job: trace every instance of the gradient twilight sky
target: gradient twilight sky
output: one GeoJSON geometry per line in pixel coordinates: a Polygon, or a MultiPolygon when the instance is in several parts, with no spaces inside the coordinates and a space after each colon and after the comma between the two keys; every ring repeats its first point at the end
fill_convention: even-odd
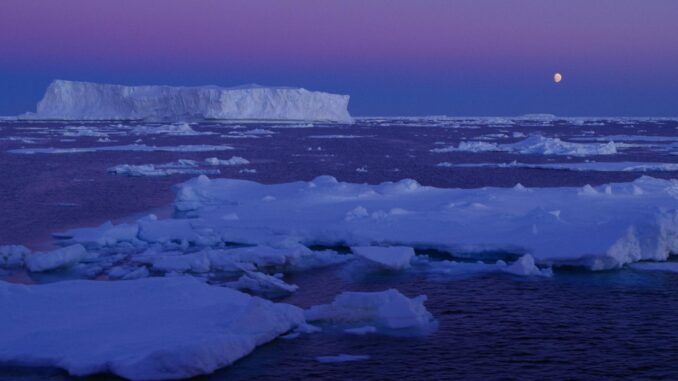
{"type": "Polygon", "coordinates": [[[302,87],[351,95],[350,111],[354,115],[512,115],[541,112],[563,115],[641,115],[678,116],[678,0],[215,0],[1,0],[0,5],[0,116],[32,111],[49,82],[54,78],[128,84],[215,85],[229,86],[251,83],[302,87]],[[556,70],[563,73],[564,81],[556,86],[551,79],[556,70]]]}

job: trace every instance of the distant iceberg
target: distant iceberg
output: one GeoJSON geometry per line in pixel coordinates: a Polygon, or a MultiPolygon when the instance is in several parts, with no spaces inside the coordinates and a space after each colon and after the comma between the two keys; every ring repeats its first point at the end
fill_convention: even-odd
{"type": "Polygon", "coordinates": [[[311,91],[301,88],[271,87],[250,86],[231,88],[222,88],[214,86],[195,87],[145,86],[128,86],[59,80],[55,80],[49,86],[44,96],[37,106],[37,112],[21,115],[22,119],[89,120],[147,120],[178,121],[211,119],[222,120],[255,120],[352,122],[352,119],[347,109],[350,96],[311,91]]]}

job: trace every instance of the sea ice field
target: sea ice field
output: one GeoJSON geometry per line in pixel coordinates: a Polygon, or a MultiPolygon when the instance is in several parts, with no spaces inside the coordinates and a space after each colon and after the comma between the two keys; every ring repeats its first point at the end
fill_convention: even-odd
{"type": "Polygon", "coordinates": [[[224,121],[181,123],[105,121],[48,121],[9,119],[0,121],[0,372],[0,380],[158,379],[252,380],[517,379],[678,379],[678,261],[678,120],[657,118],[557,118],[545,114],[520,117],[355,118],[352,123],[224,121]]]}

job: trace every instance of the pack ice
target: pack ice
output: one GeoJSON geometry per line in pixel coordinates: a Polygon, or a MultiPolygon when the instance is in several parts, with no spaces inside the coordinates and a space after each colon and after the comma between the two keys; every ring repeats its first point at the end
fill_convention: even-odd
{"type": "MultiPolygon", "coordinates": [[[[132,256],[133,262],[148,264],[156,271],[208,272],[236,268],[241,275],[244,264],[250,272],[261,268],[304,269],[341,263],[349,259],[347,255],[310,250],[312,245],[351,246],[356,255],[379,266],[391,269],[406,269],[414,259],[412,249],[434,249],[454,257],[483,258],[490,252],[497,259],[511,259],[528,254],[539,267],[573,265],[595,270],[613,269],[640,260],[664,261],[678,252],[678,180],[666,180],[643,176],[632,182],[596,186],[549,188],[527,188],[519,184],[512,188],[448,189],[423,186],[410,179],[376,185],[345,183],[324,175],[311,181],[267,185],[251,181],[231,179],[212,179],[200,176],[176,186],[175,217],[166,219],[147,217],[133,223],[71,230],[57,235],[72,244],[82,244],[96,251],[105,248],[118,256],[130,251],[129,245],[146,252],[132,256]],[[235,243],[249,247],[223,248],[224,243],[235,243]],[[177,255],[167,255],[173,249],[177,255]]],[[[103,266],[116,256],[101,256],[99,266],[103,266]]],[[[505,264],[491,266],[491,270],[503,271],[505,264]]],[[[524,273],[535,273],[539,270],[528,266],[524,273]]],[[[465,267],[449,262],[447,269],[465,267]]]]}
{"type": "Polygon", "coordinates": [[[351,122],[351,117],[347,109],[350,96],[311,91],[301,88],[247,86],[230,88],[222,88],[214,86],[195,87],[145,86],[128,86],[59,80],[55,80],[49,85],[43,98],[38,104],[36,113],[23,115],[22,118],[69,120],[165,120],[174,121],[216,119],[283,120],[351,122]]]}
{"type": "Polygon", "coordinates": [[[109,372],[131,380],[160,380],[185,378],[208,373],[230,364],[249,353],[259,346],[296,327],[304,322],[303,311],[294,306],[253,297],[232,289],[208,285],[190,277],[152,278],[131,281],[107,282],[79,280],[29,286],[0,282],[2,305],[0,340],[0,362],[4,365],[61,367],[73,375],[80,376],[109,372]]]}
{"type": "MultiPolygon", "coordinates": [[[[437,249],[460,256],[488,252],[502,252],[516,254],[531,254],[539,264],[576,265],[598,270],[614,268],[640,260],[664,260],[678,252],[678,180],[663,180],[644,176],[630,183],[616,183],[596,187],[528,188],[519,185],[513,188],[445,189],[423,186],[411,179],[377,185],[342,183],[329,176],[319,177],[312,181],[270,185],[243,180],[221,179],[211,180],[203,175],[180,185],[175,206],[179,216],[191,216],[189,229],[194,240],[230,241],[251,244],[267,244],[284,240],[310,245],[387,246],[405,246],[423,249],[437,249]],[[224,219],[225,215],[238,215],[238,220],[224,219]]],[[[183,231],[182,238],[191,237],[183,231]]]]}

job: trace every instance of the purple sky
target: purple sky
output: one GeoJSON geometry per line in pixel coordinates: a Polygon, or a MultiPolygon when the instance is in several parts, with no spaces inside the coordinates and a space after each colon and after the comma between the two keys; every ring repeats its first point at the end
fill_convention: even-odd
{"type": "Polygon", "coordinates": [[[0,114],[12,114],[31,110],[50,80],[56,78],[113,82],[130,84],[229,85],[248,83],[297,86],[351,94],[351,112],[358,115],[414,115],[418,114],[489,115],[549,112],[564,115],[678,115],[678,1],[672,0],[317,0],[286,1],[282,0],[110,0],[1,0],[0,5],[0,114]],[[563,72],[565,80],[557,86],[550,80],[555,71],[563,72]]]}

